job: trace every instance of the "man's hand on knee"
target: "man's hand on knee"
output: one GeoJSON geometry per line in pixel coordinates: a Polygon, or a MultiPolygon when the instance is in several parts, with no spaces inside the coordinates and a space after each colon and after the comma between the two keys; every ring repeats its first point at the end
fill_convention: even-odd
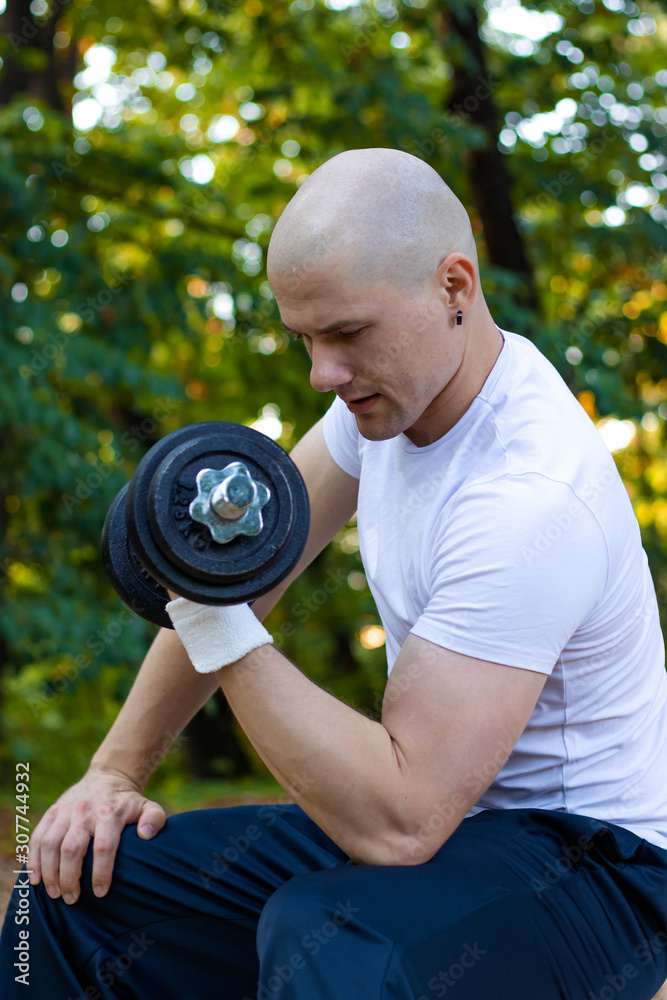
{"type": "Polygon", "coordinates": [[[47,811],[31,837],[28,867],[32,885],[43,879],[48,894],[53,898],[63,897],[66,903],[75,903],[80,894],[80,880],[83,859],[93,838],[93,862],[92,885],[96,896],[105,896],[111,883],[115,858],[121,834],[125,826],[136,823],[139,836],[148,840],[162,828],[166,820],[166,814],[160,805],[145,798],[138,787],[123,774],[90,769],[80,781],[65,792],[47,811]]]}

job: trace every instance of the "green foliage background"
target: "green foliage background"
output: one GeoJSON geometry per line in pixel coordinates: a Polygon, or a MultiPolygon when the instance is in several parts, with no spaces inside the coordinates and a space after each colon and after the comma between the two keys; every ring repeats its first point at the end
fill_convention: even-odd
{"type": "MultiPolygon", "coordinates": [[[[45,803],[80,775],[125,698],[153,631],[145,621],[125,615],[99,564],[99,534],[108,506],[150,443],[179,426],[200,420],[281,421],[280,443],[288,450],[332,402],[309,388],[307,355],[283,333],[262,266],[271,228],[300,181],[320,163],[345,148],[391,146],[420,155],[442,174],[469,209],[478,241],[486,296],[499,326],[530,336],[556,365],[593,419],[610,416],[635,423],[633,441],[615,454],[637,511],[664,615],[667,592],[667,463],[664,427],[667,414],[667,287],[664,283],[667,17],[662,4],[585,0],[523,6],[560,15],[560,28],[525,51],[514,36],[494,29],[490,15],[499,5],[427,1],[342,3],[178,0],[70,2],[36,0],[19,34],[4,26],[0,87],[12,64],[28,71],[26,85],[6,88],[0,108],[0,363],[3,460],[0,469],[2,761],[31,760],[37,801],[45,803]],[[532,279],[490,260],[470,169],[474,156],[490,144],[498,144],[508,173],[512,215],[532,268],[532,279]],[[478,74],[486,82],[477,108],[454,101],[456,80],[478,74]],[[71,108],[95,95],[106,106],[93,128],[75,128],[71,108]],[[107,81],[89,82],[85,70],[102,44],[115,56],[107,81]],[[485,52],[486,73],[460,27],[476,17],[485,52]],[[479,103],[496,110],[498,130],[479,124],[479,103]],[[213,178],[200,184],[189,176],[203,155],[213,178]],[[237,133],[221,141],[214,128],[236,118],[237,133]],[[560,120],[541,118],[567,98],[560,120]],[[621,226],[605,211],[620,206],[626,213],[621,226]],[[529,125],[541,122],[549,131],[536,137],[529,125]]],[[[268,622],[274,630],[295,623],[283,649],[311,676],[335,694],[371,712],[378,712],[385,675],[384,651],[361,646],[360,629],[378,621],[356,550],[354,525],[350,525],[287,594],[268,622]],[[309,602],[327,578],[342,581],[320,606],[309,602]]],[[[210,704],[207,715],[231,731],[237,752],[208,754],[206,794],[227,789],[226,777],[262,783],[267,775],[219,704],[210,704]]],[[[153,780],[152,794],[182,802],[194,771],[187,738],[168,754],[153,780]]]]}

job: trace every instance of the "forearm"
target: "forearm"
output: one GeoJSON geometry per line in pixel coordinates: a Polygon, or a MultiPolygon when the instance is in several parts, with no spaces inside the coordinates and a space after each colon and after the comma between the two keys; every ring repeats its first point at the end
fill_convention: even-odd
{"type": "Polygon", "coordinates": [[[216,690],[215,678],[196,674],[182,645],[176,634],[167,630],[161,630],[148,651],[129,695],[113,725],[91,761],[91,769],[121,772],[142,788],[187,723],[216,690]]]}
{"type": "MultiPolygon", "coordinates": [[[[159,632],[145,657],[129,695],[113,725],[91,761],[91,769],[121,772],[143,789],[153,772],[187,724],[218,688],[215,676],[196,674],[176,632],[164,629],[159,632]]],[[[291,581],[291,577],[256,601],[252,608],[260,621],[269,613],[291,581]]]]}
{"type": "Polygon", "coordinates": [[[407,777],[401,765],[401,751],[385,727],[354,710],[314,684],[273,646],[265,645],[217,672],[220,685],[239,723],[270,771],[301,807],[351,858],[362,863],[393,863],[402,853],[409,838],[413,834],[407,777]]]}

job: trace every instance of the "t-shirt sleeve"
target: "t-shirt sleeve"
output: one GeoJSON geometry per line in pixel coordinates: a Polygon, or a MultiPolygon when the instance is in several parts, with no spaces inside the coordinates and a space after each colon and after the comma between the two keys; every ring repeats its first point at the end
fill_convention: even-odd
{"type": "Polygon", "coordinates": [[[333,459],[342,470],[355,478],[360,479],[361,463],[359,451],[359,434],[354,416],[338,396],[323,417],[323,429],[326,445],[333,459]]]}
{"type": "Polygon", "coordinates": [[[468,487],[452,501],[451,508],[443,510],[442,521],[434,528],[429,601],[411,631],[422,638],[465,655],[547,674],[551,673],[570,637],[585,621],[605,590],[608,571],[608,555],[604,535],[597,519],[584,502],[577,498],[570,486],[533,473],[510,475],[468,487]]]}

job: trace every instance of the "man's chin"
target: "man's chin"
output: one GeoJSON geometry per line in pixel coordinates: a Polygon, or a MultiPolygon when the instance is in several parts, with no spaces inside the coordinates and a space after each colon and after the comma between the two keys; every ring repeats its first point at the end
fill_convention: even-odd
{"type": "Polygon", "coordinates": [[[376,414],[356,414],[355,418],[360,435],[368,440],[375,441],[388,440],[397,436],[402,433],[404,429],[401,422],[378,418],[380,417],[376,414]]]}

